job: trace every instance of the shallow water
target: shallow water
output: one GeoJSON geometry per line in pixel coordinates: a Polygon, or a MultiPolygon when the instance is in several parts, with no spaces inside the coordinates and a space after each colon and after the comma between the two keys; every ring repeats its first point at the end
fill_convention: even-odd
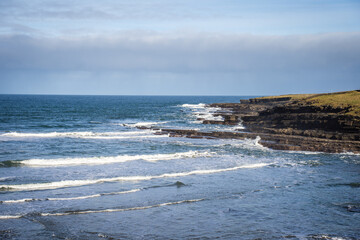
{"type": "Polygon", "coordinates": [[[0,95],[0,239],[230,239],[360,239],[360,156],[352,154],[334,154],[276,151],[265,148],[258,144],[258,140],[224,140],[175,138],[164,135],[155,135],[149,130],[138,130],[136,126],[152,126],[231,131],[244,129],[241,125],[233,126],[201,125],[197,118],[215,118],[210,114],[218,109],[205,108],[205,103],[222,102],[236,102],[247,97],[161,97],[139,96],[38,96],[0,95]]]}

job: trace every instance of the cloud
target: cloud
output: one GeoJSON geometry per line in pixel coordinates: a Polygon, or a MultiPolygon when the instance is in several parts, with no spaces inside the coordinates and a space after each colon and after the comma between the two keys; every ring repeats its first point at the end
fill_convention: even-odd
{"type": "Polygon", "coordinates": [[[310,35],[278,36],[189,34],[181,35],[141,34],[133,34],[129,33],[113,37],[70,39],[40,39],[24,36],[0,36],[0,71],[20,71],[24,70],[43,71],[82,71],[159,72],[244,72],[248,73],[262,71],[271,73],[278,72],[287,72],[338,71],[359,72],[360,66],[360,33],[345,33],[310,35]]]}
{"type": "Polygon", "coordinates": [[[360,4],[355,1],[332,1],[325,4],[307,0],[293,4],[286,0],[258,0],[254,1],[226,0],[201,0],[197,1],[183,0],[126,0],[122,1],[106,0],[47,1],[41,0],[0,1],[0,93],[139,94],[273,94],[281,93],[343,90],[359,88],[360,62],[360,39],[358,11],[360,4]]]}
{"type": "MultiPolygon", "coordinates": [[[[105,32],[113,33],[120,30],[136,29],[162,31],[176,31],[180,29],[190,29],[198,31],[225,33],[289,34],[317,33],[322,32],[359,31],[359,11],[360,5],[359,1],[343,1],[339,0],[329,1],[299,1],[295,2],[286,0],[255,0],[251,1],[241,0],[198,0],[194,1],[188,0],[124,0],[120,1],[112,0],[83,0],[71,1],[37,0],[28,1],[24,0],[13,0],[11,1],[0,1],[0,21],[9,23],[18,24],[35,29],[48,36],[60,36],[78,34],[101,34],[105,32]]],[[[0,32],[15,34],[27,34],[33,36],[40,35],[17,28],[9,29],[0,24],[0,32]]]]}
{"type": "Polygon", "coordinates": [[[103,20],[126,19],[164,19],[203,18],[208,18],[216,16],[215,10],[218,9],[216,4],[215,8],[210,0],[201,0],[197,3],[187,0],[186,1],[180,0],[170,2],[165,0],[153,0],[149,1],[133,0],[118,1],[110,0],[104,0],[100,2],[95,0],[77,1],[73,2],[65,1],[60,2],[56,1],[33,0],[31,4],[23,0],[18,0],[8,3],[0,3],[0,11],[3,17],[27,20],[51,19],[74,20],[94,19],[103,20]]]}

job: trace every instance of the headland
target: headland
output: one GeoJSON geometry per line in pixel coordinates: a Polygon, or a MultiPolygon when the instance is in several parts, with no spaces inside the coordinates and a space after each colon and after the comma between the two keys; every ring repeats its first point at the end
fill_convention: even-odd
{"type": "Polygon", "coordinates": [[[259,143],[264,146],[273,149],[280,150],[303,151],[312,151],[334,153],[340,153],[347,152],[360,153],[360,90],[353,91],[318,94],[301,94],[274,96],[254,98],[246,100],[242,100],[238,103],[214,103],[207,106],[220,109],[213,114],[216,116],[221,116],[224,120],[209,120],[198,118],[205,124],[237,125],[240,123],[246,128],[240,131],[228,132],[217,131],[207,132],[194,130],[174,129],[162,129],[156,134],[167,134],[174,137],[207,138],[255,139],[260,137],[259,143]]]}

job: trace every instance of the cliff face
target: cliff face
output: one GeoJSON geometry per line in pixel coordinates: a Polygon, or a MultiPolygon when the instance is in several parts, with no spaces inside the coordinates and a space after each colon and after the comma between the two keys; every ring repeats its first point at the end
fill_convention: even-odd
{"type": "Polygon", "coordinates": [[[309,136],[329,139],[348,140],[359,140],[360,124],[360,118],[356,116],[341,114],[339,109],[327,108],[323,108],[308,106],[286,105],[288,106],[279,106],[263,111],[259,112],[257,116],[243,116],[242,119],[245,125],[250,131],[273,132],[295,135],[309,136]]]}
{"type": "MultiPolygon", "coordinates": [[[[220,114],[225,120],[220,124],[225,124],[234,125],[241,121],[246,128],[246,132],[258,134],[261,137],[263,145],[278,149],[301,150],[333,152],[342,152],[347,151],[360,152],[360,91],[352,91],[331,94],[293,95],[274,97],[257,98],[246,100],[242,100],[237,104],[229,104],[225,103],[213,104],[210,106],[230,109],[232,114],[220,114]]],[[[204,121],[205,125],[217,122],[204,121]]]]}
{"type": "Polygon", "coordinates": [[[325,94],[290,95],[286,96],[255,98],[247,100],[241,100],[240,103],[213,103],[209,107],[221,108],[214,115],[223,117],[224,121],[197,119],[203,121],[204,124],[236,125],[242,123],[245,127],[245,131],[229,132],[210,131],[203,132],[195,130],[173,129],[163,129],[144,126],[137,127],[141,129],[153,129],[159,131],[154,134],[167,134],[171,137],[206,138],[211,139],[215,138],[246,139],[257,139],[260,137],[259,143],[266,147],[279,150],[310,151],[337,153],[349,152],[360,153],[360,90],[355,91],[325,94]]]}

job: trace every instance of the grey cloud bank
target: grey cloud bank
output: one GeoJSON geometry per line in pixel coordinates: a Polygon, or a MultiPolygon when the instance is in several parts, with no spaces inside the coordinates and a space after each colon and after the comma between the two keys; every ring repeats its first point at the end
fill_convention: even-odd
{"type": "Polygon", "coordinates": [[[295,36],[265,36],[243,35],[235,36],[218,35],[174,37],[167,36],[151,35],[131,37],[126,36],[108,39],[102,38],[64,40],[54,39],[39,39],[23,36],[0,37],[0,59],[1,71],[25,70],[42,71],[129,71],[152,72],[214,72],[285,71],[355,71],[360,68],[360,33],[341,33],[336,34],[305,35],[295,36]]]}
{"type": "Polygon", "coordinates": [[[126,34],[115,37],[69,39],[49,38],[38,39],[27,36],[0,36],[0,68],[2,93],[42,93],[65,94],[156,94],[164,95],[171,94],[205,94],[246,95],[251,94],[260,95],[297,92],[314,92],[355,89],[360,87],[358,79],[360,71],[360,33],[334,33],[330,34],[279,36],[200,34],[177,35],[145,34],[126,34]]]}
{"type": "Polygon", "coordinates": [[[106,0],[102,1],[92,0],[63,1],[47,0],[13,0],[0,2],[0,93],[82,94],[124,94],[197,95],[260,95],[305,92],[321,92],[359,89],[360,57],[360,2],[356,0],[300,0],[292,3],[287,0],[200,0],[196,1],[186,0],[106,0]]]}

